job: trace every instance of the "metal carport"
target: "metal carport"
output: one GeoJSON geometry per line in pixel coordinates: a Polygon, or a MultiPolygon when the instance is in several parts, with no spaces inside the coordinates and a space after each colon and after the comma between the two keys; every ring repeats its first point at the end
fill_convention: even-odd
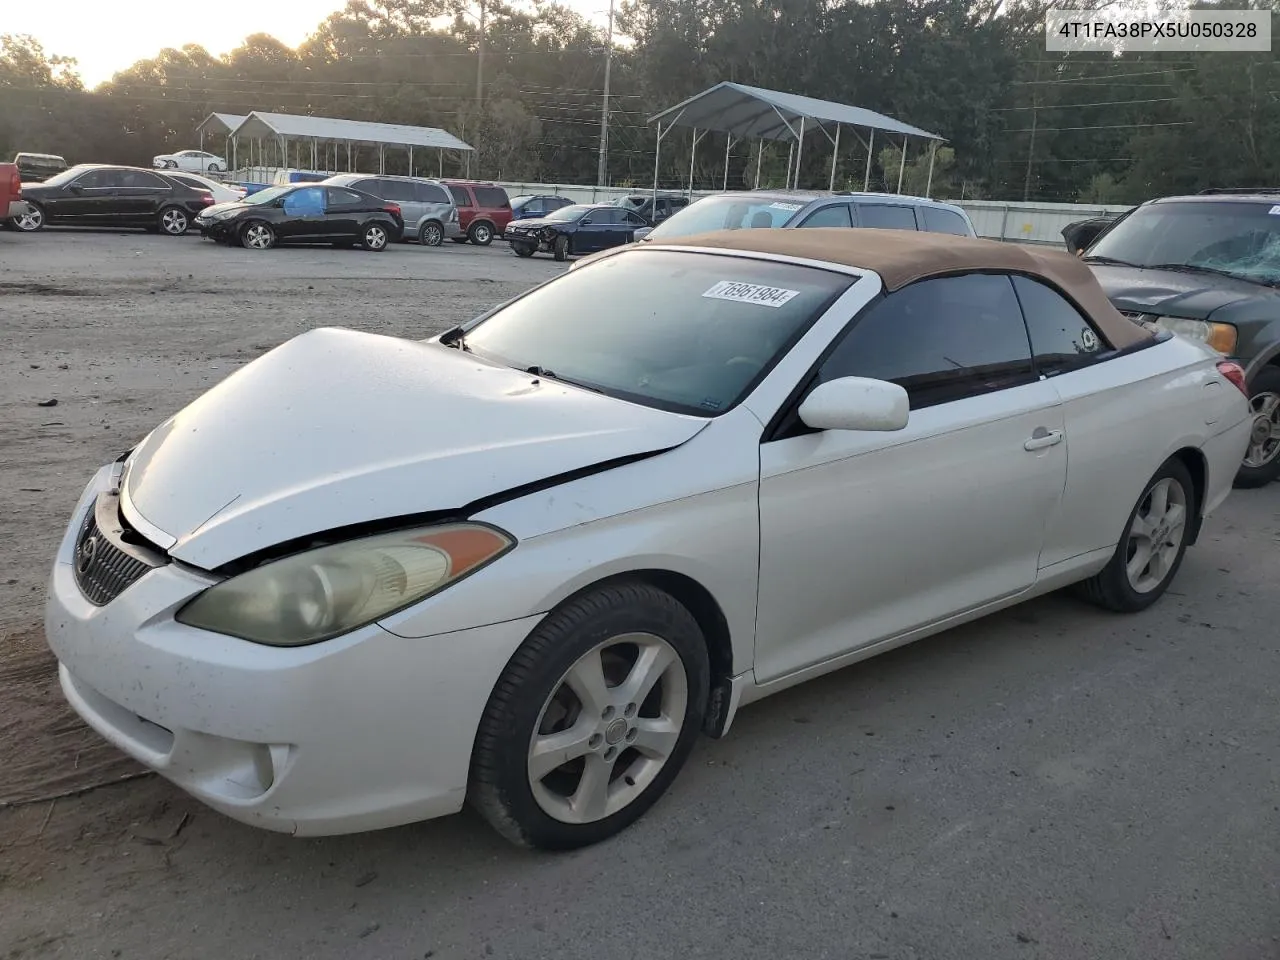
{"type": "Polygon", "coordinates": [[[248,139],[251,149],[255,144],[260,165],[263,152],[263,141],[278,145],[283,167],[288,165],[289,145],[293,143],[300,166],[304,144],[310,147],[310,168],[317,168],[321,146],[333,145],[335,169],[337,165],[337,147],[345,144],[347,152],[347,169],[351,170],[351,149],[353,145],[378,147],[378,173],[385,173],[385,153],[387,147],[407,149],[411,174],[415,148],[438,150],[442,165],[444,150],[471,152],[473,147],[443,129],[407,125],[254,111],[244,117],[231,133],[233,145],[243,138],[248,139]]]}
{"type": "Polygon", "coordinates": [[[234,131],[246,118],[242,115],[215,112],[208,115],[196,128],[199,135],[199,149],[204,151],[204,141],[206,130],[212,135],[221,134],[227,143],[223,158],[228,160],[232,169],[236,166],[233,154],[234,146],[231,136],[234,131]]]}
{"type": "Polygon", "coordinates": [[[727,190],[729,154],[734,144],[745,139],[758,140],[755,184],[758,188],[762,150],[765,141],[789,141],[787,187],[797,185],[804,137],[809,131],[820,130],[832,144],[833,150],[829,189],[833,189],[842,127],[850,126],[868,151],[863,190],[868,189],[875,131],[903,136],[903,154],[897,190],[900,194],[906,163],[908,137],[914,137],[930,141],[930,161],[926,196],[931,188],[934,154],[937,145],[946,138],[864,108],[726,81],[720,83],[648,119],[658,125],[653,191],[656,199],[662,138],[676,126],[693,129],[693,140],[690,163],[690,193],[698,142],[709,130],[726,134],[725,186],[727,190]],[[865,128],[870,132],[865,142],[855,130],[865,128]]]}

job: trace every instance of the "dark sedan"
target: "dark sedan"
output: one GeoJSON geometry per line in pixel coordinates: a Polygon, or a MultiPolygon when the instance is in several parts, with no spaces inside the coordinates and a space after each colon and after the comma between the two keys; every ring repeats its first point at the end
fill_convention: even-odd
{"type": "Polygon", "coordinates": [[[551,252],[557,261],[564,261],[571,255],[581,255],[632,243],[636,229],[653,226],[648,220],[635,212],[616,205],[598,204],[594,205],[574,205],[562,208],[542,218],[513,221],[504,235],[516,255],[529,258],[536,252],[551,252]]]}
{"type": "Polygon", "coordinates": [[[195,222],[202,235],[220,243],[241,245],[249,249],[264,250],[280,244],[328,244],[340,247],[361,246],[368,250],[380,251],[403,234],[403,219],[399,205],[349,187],[298,183],[271,187],[248,196],[239,202],[221,204],[208,208],[195,222]]]}
{"type": "Polygon", "coordinates": [[[99,227],[137,227],[174,236],[185,235],[194,217],[214,202],[211,192],[194,188],[157,172],[140,168],[94,164],[72,167],[38,184],[23,184],[23,198],[28,204],[28,213],[13,220],[18,229],[29,232],[41,229],[47,224],[99,227]]]}

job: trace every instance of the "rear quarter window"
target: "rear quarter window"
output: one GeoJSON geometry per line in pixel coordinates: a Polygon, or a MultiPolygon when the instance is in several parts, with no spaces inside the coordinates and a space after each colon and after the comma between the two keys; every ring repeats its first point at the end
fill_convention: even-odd
{"type": "Polygon", "coordinates": [[[916,230],[917,224],[914,210],[911,206],[896,204],[869,204],[856,204],[859,226],[865,228],[916,230]]]}
{"type": "Polygon", "coordinates": [[[486,208],[503,208],[509,206],[509,198],[504,189],[492,187],[476,187],[474,189],[478,206],[486,208]]]}
{"type": "Polygon", "coordinates": [[[942,208],[925,206],[918,209],[923,218],[924,229],[929,232],[945,233],[960,236],[971,236],[968,224],[963,217],[953,211],[942,208]]]}
{"type": "Polygon", "coordinates": [[[447,204],[451,202],[450,195],[441,187],[434,184],[422,183],[416,183],[414,187],[415,198],[419,202],[447,204]]]}

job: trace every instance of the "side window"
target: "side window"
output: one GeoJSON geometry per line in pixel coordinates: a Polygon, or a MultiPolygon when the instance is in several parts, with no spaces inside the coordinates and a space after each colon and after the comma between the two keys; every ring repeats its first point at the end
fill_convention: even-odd
{"type": "Polygon", "coordinates": [[[324,188],[311,187],[294,190],[284,198],[283,208],[287,214],[300,216],[312,216],[322,214],[325,208],[325,193],[324,188]]]}
{"type": "Polygon", "coordinates": [[[406,181],[392,180],[378,180],[380,190],[374,192],[381,198],[398,202],[413,202],[415,198],[414,184],[406,181]]]}
{"type": "Polygon", "coordinates": [[[121,186],[131,188],[160,189],[169,189],[170,185],[159,176],[145,171],[137,170],[127,170],[120,173],[121,186]]]}
{"type": "Polygon", "coordinates": [[[818,383],[847,375],[892,381],[906,388],[914,410],[1035,381],[1026,330],[1009,276],[974,274],[916,282],[873,303],[853,324],[818,371],[818,383]]]}
{"type": "Polygon", "coordinates": [[[522,208],[522,213],[527,217],[541,217],[547,210],[543,200],[535,198],[527,202],[522,208]]]}
{"type": "Polygon", "coordinates": [[[450,197],[444,189],[434,184],[417,182],[413,184],[414,197],[418,202],[448,204],[452,202],[450,197]]]}
{"type": "MultiPolygon", "coordinates": [[[[361,195],[353,191],[338,187],[328,187],[327,192],[327,202],[329,206],[346,206],[361,205],[366,202],[361,195]]],[[[312,189],[296,191],[300,193],[314,193],[318,196],[322,196],[322,188],[314,188],[314,192],[312,189]]],[[[325,205],[322,198],[319,204],[325,205]]]]}
{"type": "Polygon", "coordinates": [[[1037,367],[1046,377],[1067,372],[1092,364],[1096,356],[1109,348],[1089,321],[1064,297],[1045,283],[1022,276],[1014,276],[1013,282],[1026,322],[1037,367]]]}
{"type": "Polygon", "coordinates": [[[450,186],[449,189],[452,196],[457,207],[464,208],[472,206],[470,195],[466,188],[457,186],[450,186]]]}
{"type": "Polygon", "coordinates": [[[74,181],[77,186],[84,188],[106,188],[122,186],[122,181],[119,171],[104,169],[97,169],[89,171],[74,181]]]}
{"type": "Polygon", "coordinates": [[[903,205],[878,204],[858,204],[859,226],[866,228],[916,230],[917,226],[914,212],[911,206],[903,205]]]}
{"type": "Polygon", "coordinates": [[[852,227],[850,215],[848,204],[831,204],[815,211],[797,226],[802,227],[852,227]]]}
{"type": "Polygon", "coordinates": [[[961,236],[971,236],[969,227],[964,218],[955,212],[947,209],[927,206],[923,206],[917,209],[923,218],[924,230],[931,232],[944,233],[961,236]]]}

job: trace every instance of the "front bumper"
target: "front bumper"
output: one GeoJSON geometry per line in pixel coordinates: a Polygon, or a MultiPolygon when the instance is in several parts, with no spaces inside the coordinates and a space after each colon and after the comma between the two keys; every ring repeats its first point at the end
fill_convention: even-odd
{"type": "Polygon", "coordinates": [[[254,826],[302,835],[347,833],[392,826],[456,812],[464,800],[474,737],[482,711],[501,671],[540,616],[410,640],[373,625],[328,642],[297,648],[273,648],[185,626],[172,619],[178,608],[214,581],[209,575],[172,562],[149,572],[105,606],[95,606],[81,593],[73,569],[75,533],[97,494],[111,484],[106,469],[88,487],[56,558],[45,615],[48,642],[59,661],[60,684],[69,702],[85,721],[114,745],[222,813],[254,826]]]}
{"type": "Polygon", "coordinates": [[[238,218],[210,219],[197,215],[192,224],[199,230],[201,236],[209,239],[220,240],[233,238],[236,234],[236,227],[238,223],[238,218]]]}
{"type": "Polygon", "coordinates": [[[549,239],[536,232],[532,233],[517,232],[509,228],[503,233],[503,239],[511,243],[517,243],[531,245],[536,252],[551,252],[554,240],[554,235],[549,239]]]}
{"type": "Polygon", "coordinates": [[[10,219],[20,217],[27,215],[31,211],[28,204],[25,200],[9,201],[6,218],[10,219]]]}

